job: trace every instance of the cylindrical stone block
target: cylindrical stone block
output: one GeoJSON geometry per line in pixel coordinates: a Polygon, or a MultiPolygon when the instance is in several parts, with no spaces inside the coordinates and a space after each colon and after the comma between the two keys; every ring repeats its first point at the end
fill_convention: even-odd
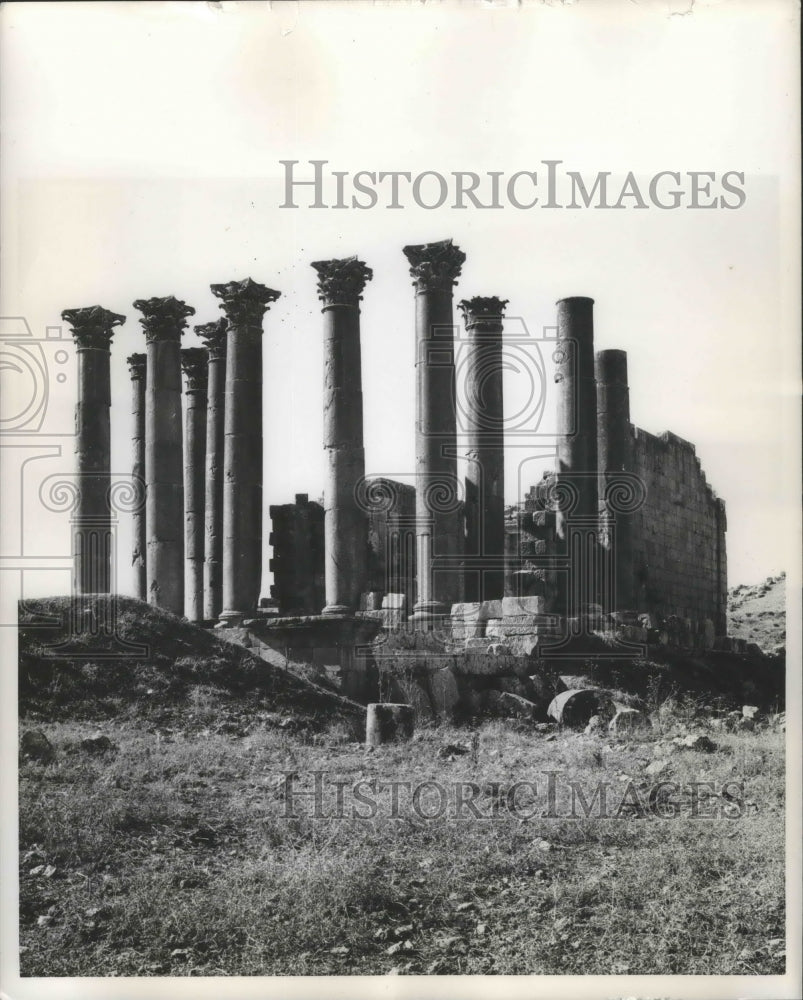
{"type": "Polygon", "coordinates": [[[507,301],[494,297],[476,297],[458,303],[465,319],[467,338],[464,361],[465,429],[467,438],[466,505],[466,553],[488,559],[489,566],[466,577],[465,601],[500,600],[504,595],[504,566],[505,544],[504,515],[504,442],[502,318],[507,301]]]}
{"type": "Polygon", "coordinates": [[[617,473],[632,472],[632,436],[630,418],[626,352],[619,350],[607,350],[596,353],[596,362],[599,484],[602,490],[600,498],[600,516],[607,561],[606,574],[614,589],[606,603],[605,611],[635,610],[636,600],[633,561],[632,516],[612,509],[611,499],[617,473]]]}
{"type": "Polygon", "coordinates": [[[466,255],[448,240],[442,242],[404,247],[416,293],[415,321],[416,331],[416,502],[417,598],[412,619],[425,624],[434,617],[448,613],[451,605],[463,599],[463,575],[460,561],[463,555],[463,528],[457,476],[456,409],[454,350],[453,290],[466,255]]]}
{"type": "Polygon", "coordinates": [[[225,396],[227,321],[222,316],[218,321],[194,327],[206,344],[208,352],[208,384],[205,492],[204,598],[203,617],[210,621],[218,618],[223,608],[223,481],[225,426],[225,396]]]}
{"type": "Polygon", "coordinates": [[[205,469],[207,406],[207,386],[208,362],[206,348],[189,348],[181,351],[182,367],[186,377],[186,387],[184,468],[185,528],[185,615],[190,621],[203,621],[205,522],[205,469]]]}
{"type": "Polygon", "coordinates": [[[413,706],[406,704],[380,703],[372,703],[367,706],[366,729],[366,744],[370,746],[377,746],[391,742],[400,742],[409,740],[413,736],[415,719],[413,706]]]}
{"type": "MultiPolygon", "coordinates": [[[[132,382],[132,420],[133,424],[132,447],[132,474],[135,484],[145,485],[145,442],[146,384],[147,374],[146,353],[137,353],[128,357],[127,361],[129,365],[132,382]]],[[[147,601],[147,581],[146,562],[147,542],[145,505],[143,488],[143,503],[134,510],[132,515],[133,525],[132,563],[134,572],[134,594],[140,601],[147,601]]]]}
{"type": "Polygon", "coordinates": [[[228,321],[225,393],[223,504],[223,608],[220,615],[221,624],[237,624],[255,612],[261,586],[262,564],[262,481],[263,469],[262,412],[262,319],[268,307],[281,294],[249,279],[214,285],[210,289],[221,301],[220,306],[228,321]]]}
{"type": "Polygon", "coordinates": [[[172,296],[135,301],[133,306],[143,313],[142,323],[147,341],[147,371],[145,433],[146,520],[148,537],[147,558],[148,602],[180,616],[184,614],[184,506],[180,339],[186,324],[186,317],[194,313],[194,309],[172,296]]]}
{"type": "Polygon", "coordinates": [[[372,276],[372,270],[353,256],[347,259],[316,262],[311,264],[318,274],[318,294],[323,303],[324,329],[324,444],[327,460],[325,493],[325,585],[326,603],[322,614],[347,614],[358,609],[360,596],[366,584],[368,539],[366,513],[357,503],[357,487],[365,475],[359,303],[365,284],[372,276]]]}
{"type": "Polygon", "coordinates": [[[78,399],[75,411],[76,449],[78,484],[77,505],[73,521],[75,535],[73,544],[74,570],[73,588],[75,594],[108,593],[111,588],[110,427],[110,345],[114,328],[125,321],[125,317],[98,306],[63,310],[62,318],[71,325],[77,348],[78,370],[78,399]]]}

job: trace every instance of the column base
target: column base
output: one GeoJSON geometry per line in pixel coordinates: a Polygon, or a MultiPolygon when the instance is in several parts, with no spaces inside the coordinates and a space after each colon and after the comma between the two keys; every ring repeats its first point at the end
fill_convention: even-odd
{"type": "Polygon", "coordinates": [[[248,615],[246,612],[232,611],[225,611],[220,614],[218,623],[213,627],[218,628],[232,628],[240,626],[248,615]]]}
{"type": "Polygon", "coordinates": [[[326,605],[321,611],[321,615],[327,616],[338,615],[338,616],[349,615],[353,612],[349,606],[341,604],[326,605]]]}

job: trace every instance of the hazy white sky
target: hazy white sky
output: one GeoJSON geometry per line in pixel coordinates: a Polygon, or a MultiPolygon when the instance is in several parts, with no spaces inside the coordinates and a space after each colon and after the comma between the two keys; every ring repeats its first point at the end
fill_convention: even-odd
{"type": "MultiPolygon", "coordinates": [[[[495,294],[510,299],[508,335],[554,324],[554,300],[573,293],[596,298],[596,348],[621,347],[629,352],[632,420],[652,433],[670,429],[694,442],[710,483],[728,504],[729,582],[752,581],[798,562],[798,147],[797,4],[778,0],[699,2],[684,16],[685,4],[595,0],[572,4],[194,4],[5,4],[2,10],[3,316],[25,316],[38,337],[68,308],[98,303],[128,316],[113,344],[113,470],[130,470],[130,385],[124,357],[145,345],[132,300],[173,293],[195,307],[197,324],[220,315],[208,284],[249,276],[283,292],[265,322],[265,506],[322,492],[322,325],[310,261],[356,253],[374,269],[362,312],[367,467],[371,473],[406,476],[414,469],[413,292],[401,247],[451,236],[468,255],[456,298],[495,294]],[[326,159],[334,170],[541,171],[543,159],[563,160],[565,169],[649,177],[660,170],[744,172],[746,201],[741,209],[659,211],[422,209],[410,203],[402,210],[283,209],[282,159],[326,159]]],[[[509,452],[506,497],[512,503],[541,473],[532,448],[509,452]]],[[[38,533],[43,555],[68,552],[68,524],[63,515],[42,515],[38,533]]],[[[52,388],[51,415],[68,427],[75,399],[74,369],[52,388]]],[[[512,372],[505,383],[509,410],[520,403],[524,382],[512,372]]],[[[28,592],[66,589],[41,575],[26,582],[28,592]]],[[[64,458],[41,464],[42,474],[71,467],[70,448],[64,458]]],[[[119,571],[122,590],[131,585],[126,556],[119,571]]],[[[128,522],[121,524],[122,552],[130,551],[128,522]]]]}

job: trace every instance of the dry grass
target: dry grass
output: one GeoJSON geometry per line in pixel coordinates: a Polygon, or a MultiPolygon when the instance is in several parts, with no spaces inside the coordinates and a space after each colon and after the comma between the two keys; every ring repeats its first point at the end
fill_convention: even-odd
{"type": "MultiPolygon", "coordinates": [[[[340,722],[323,734],[288,733],[269,712],[253,710],[246,733],[215,731],[220,717],[219,692],[200,689],[169,729],[140,719],[99,723],[117,749],[95,756],[79,746],[97,728],[81,722],[48,722],[40,726],[57,750],[51,764],[23,761],[20,766],[21,936],[23,974],[54,976],[357,974],[405,973],[776,974],[784,971],[783,734],[772,730],[712,734],[717,752],[669,751],[678,716],[664,714],[663,731],[630,740],[524,730],[513,723],[491,722],[478,729],[474,753],[437,755],[446,744],[472,744],[466,729],[424,729],[412,743],[365,752],[340,722]],[[300,799],[290,819],[277,774],[297,771],[299,787],[314,770],[347,780],[476,782],[485,811],[493,784],[543,778],[546,770],[562,772],[557,818],[508,808],[502,796],[493,819],[422,819],[403,795],[398,818],[314,818],[310,799],[300,799]],[[643,793],[658,780],[723,782],[744,779],[746,803],[739,819],[667,819],[623,813],[617,818],[569,818],[566,780],[577,780],[588,795],[600,779],[625,789],[630,778],[643,793]],[[645,770],[657,758],[668,763],[656,779],[645,770]]],[[[712,804],[721,814],[728,803],[717,797],[712,804]]]]}

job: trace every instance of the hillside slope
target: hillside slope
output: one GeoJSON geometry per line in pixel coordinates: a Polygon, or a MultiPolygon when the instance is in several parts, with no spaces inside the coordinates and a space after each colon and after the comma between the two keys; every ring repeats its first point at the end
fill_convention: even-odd
{"type": "Polygon", "coordinates": [[[303,718],[307,724],[340,721],[362,726],[365,715],[362,706],[257,657],[245,649],[218,639],[215,635],[161,609],[125,596],[91,595],[76,599],[60,596],[21,602],[19,610],[19,715],[43,720],[124,715],[167,715],[185,711],[199,701],[220,701],[223,720],[227,702],[232,710],[246,702],[250,708],[303,718]]]}
{"type": "Polygon", "coordinates": [[[775,652],[786,645],[785,572],[775,577],[768,577],[763,583],[750,586],[742,584],[730,589],[728,596],[728,635],[757,643],[766,652],[775,652]]]}

